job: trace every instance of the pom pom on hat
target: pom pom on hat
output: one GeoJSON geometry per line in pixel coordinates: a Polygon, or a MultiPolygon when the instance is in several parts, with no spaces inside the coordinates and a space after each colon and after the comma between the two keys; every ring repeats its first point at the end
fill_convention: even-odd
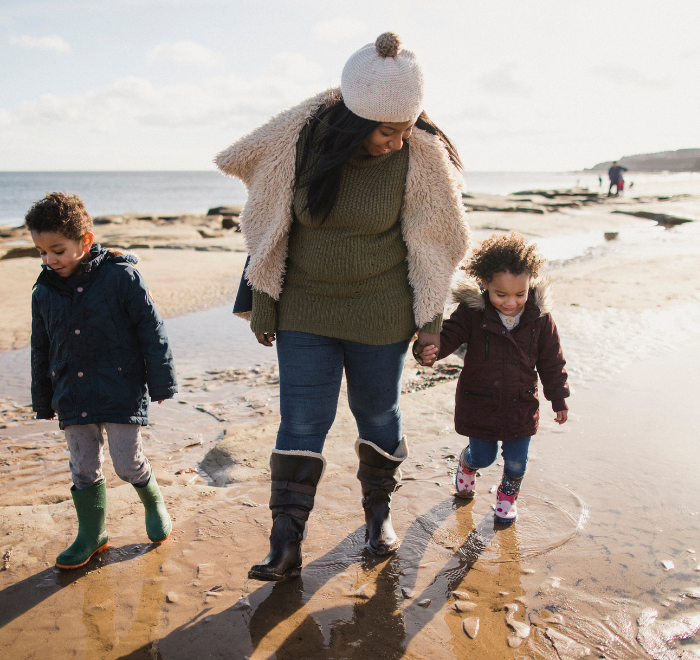
{"type": "Polygon", "coordinates": [[[415,120],[423,109],[423,76],[421,67],[413,51],[404,49],[398,36],[390,31],[380,35],[374,44],[368,44],[354,53],[345,64],[341,79],[341,90],[345,104],[352,112],[361,117],[375,121],[392,122],[398,123],[415,120]]]}
{"type": "Polygon", "coordinates": [[[377,52],[381,57],[386,58],[388,57],[395,58],[398,54],[401,48],[401,42],[398,36],[392,32],[385,32],[379,36],[375,42],[375,47],[377,52]]]}

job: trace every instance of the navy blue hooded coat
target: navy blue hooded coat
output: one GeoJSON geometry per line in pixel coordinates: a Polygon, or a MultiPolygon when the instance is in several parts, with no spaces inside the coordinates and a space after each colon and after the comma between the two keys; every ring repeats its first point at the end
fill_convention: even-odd
{"type": "Polygon", "coordinates": [[[31,365],[32,371],[32,406],[39,419],[49,419],[57,413],[61,428],[71,425],[99,423],[148,424],[148,395],[153,401],[171,398],[177,391],[175,368],[164,325],[141,275],[134,267],[138,260],[136,256],[92,246],[88,261],[80,265],[81,278],[76,288],[45,266],[34,287],[32,301],[31,365]]]}

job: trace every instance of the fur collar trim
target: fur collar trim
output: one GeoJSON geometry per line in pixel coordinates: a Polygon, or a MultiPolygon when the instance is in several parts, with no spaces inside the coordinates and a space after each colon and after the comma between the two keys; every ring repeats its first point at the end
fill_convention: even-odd
{"type": "MultiPolygon", "coordinates": [[[[472,277],[464,277],[455,284],[452,291],[454,303],[463,303],[472,310],[483,311],[486,306],[486,299],[478,281],[472,277]]],[[[530,298],[539,311],[541,317],[552,312],[554,301],[553,290],[550,279],[546,276],[540,276],[530,283],[530,298]]]]}
{"type": "MultiPolygon", "coordinates": [[[[251,258],[245,275],[252,287],[278,300],[283,286],[289,234],[293,218],[292,211],[296,158],[296,144],[301,131],[318,107],[334,98],[340,91],[333,89],[319,94],[280,114],[218,154],[214,162],[224,174],[239,178],[248,189],[248,198],[240,217],[240,226],[251,258]]],[[[422,327],[441,313],[448,297],[454,271],[467,252],[470,234],[461,194],[463,179],[449,159],[446,149],[437,137],[416,129],[409,140],[409,164],[402,210],[402,232],[408,251],[409,281],[414,291],[414,314],[417,327],[422,327]]]]}

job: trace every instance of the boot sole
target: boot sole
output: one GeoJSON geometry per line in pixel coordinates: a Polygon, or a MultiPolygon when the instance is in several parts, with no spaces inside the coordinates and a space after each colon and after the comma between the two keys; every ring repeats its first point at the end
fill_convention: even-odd
{"type": "Polygon", "coordinates": [[[87,560],[79,564],[71,565],[63,565],[56,563],[55,565],[57,568],[66,570],[75,569],[83,566],[89,562],[92,557],[96,554],[101,552],[108,548],[109,544],[107,542],[97,549],[89,556],[87,560]]]}
{"type": "Polygon", "coordinates": [[[285,574],[279,575],[269,573],[250,570],[247,578],[262,581],[281,581],[298,577],[301,575],[301,567],[288,570],[285,574]]]}
{"type": "Polygon", "coordinates": [[[498,524],[505,525],[510,525],[516,522],[518,518],[508,519],[501,518],[498,516],[494,515],[494,522],[498,524]]]}
{"type": "Polygon", "coordinates": [[[457,491],[453,494],[457,497],[464,500],[471,500],[475,498],[476,494],[473,490],[470,494],[465,491],[457,491]]]}
{"type": "Polygon", "coordinates": [[[371,546],[369,541],[365,542],[365,546],[369,552],[375,555],[380,556],[392,554],[396,552],[399,548],[401,544],[399,540],[394,544],[390,546],[379,546],[378,548],[374,548],[371,546]]]}

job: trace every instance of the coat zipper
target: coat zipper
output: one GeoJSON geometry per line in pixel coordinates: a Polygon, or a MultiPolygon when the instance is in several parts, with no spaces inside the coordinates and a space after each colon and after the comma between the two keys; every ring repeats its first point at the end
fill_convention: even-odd
{"type": "Polygon", "coordinates": [[[536,330],[533,326],[531,337],[530,345],[528,350],[527,359],[530,360],[530,357],[534,342],[535,338],[535,334],[536,330]]]}

